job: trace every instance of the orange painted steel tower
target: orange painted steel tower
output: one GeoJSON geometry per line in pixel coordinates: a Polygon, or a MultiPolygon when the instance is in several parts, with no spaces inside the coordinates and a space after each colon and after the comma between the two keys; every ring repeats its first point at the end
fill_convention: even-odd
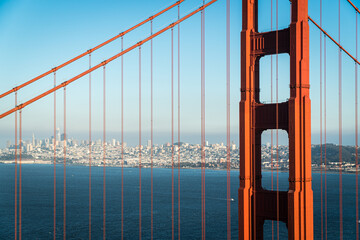
{"type": "Polygon", "coordinates": [[[243,28],[241,34],[241,91],[240,114],[240,175],[239,202],[239,239],[263,239],[263,225],[265,220],[281,221],[286,223],[288,230],[288,239],[313,239],[313,198],[311,174],[311,103],[309,97],[309,37],[308,14],[308,0],[292,0],[291,11],[291,23],[289,28],[277,31],[257,33],[258,17],[257,0],[243,0],[242,8],[243,28]],[[261,177],[261,135],[263,131],[269,129],[281,129],[287,131],[289,139],[289,191],[270,191],[262,188],[261,177]],[[290,98],[287,102],[268,104],[262,104],[259,100],[259,63],[262,56],[273,54],[288,53],[290,57],[290,98]]]}

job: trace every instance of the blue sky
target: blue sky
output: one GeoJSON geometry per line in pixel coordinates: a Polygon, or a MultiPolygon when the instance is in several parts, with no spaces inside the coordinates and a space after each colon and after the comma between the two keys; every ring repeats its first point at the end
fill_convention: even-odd
{"type": "MultiPolygon", "coordinates": [[[[104,1],[86,0],[70,1],[12,0],[0,0],[0,93],[10,89],[54,67],[112,37],[175,2],[156,0],[119,1],[109,0],[104,1]]],[[[225,21],[225,0],[220,0],[206,10],[206,132],[209,142],[226,142],[226,116],[225,21]]],[[[181,140],[196,143],[200,141],[200,13],[181,24],[181,72],[181,140]]],[[[169,31],[154,39],[154,142],[159,143],[169,142],[171,125],[171,66],[170,62],[171,32],[169,31]]],[[[125,141],[135,145],[138,141],[138,49],[124,56],[124,113],[125,141]]],[[[241,1],[231,0],[231,139],[238,143],[238,104],[240,97],[240,55],[241,1]]],[[[84,77],[67,87],[67,130],[69,137],[86,139],[88,135],[88,77],[84,77]]],[[[330,142],[337,143],[338,133],[338,50],[333,43],[327,40],[327,91],[328,95],[327,114],[328,138],[330,142]]],[[[40,138],[51,136],[53,132],[53,96],[49,96],[23,109],[24,138],[30,138],[33,133],[40,138]]],[[[120,59],[108,64],[106,72],[107,78],[107,139],[120,138],[120,59]]],[[[320,31],[310,22],[310,73],[312,108],[312,121],[313,143],[319,143],[319,90],[320,31]]],[[[344,144],[354,144],[354,62],[343,53],[343,110],[344,144]]],[[[149,139],[150,117],[150,45],[145,43],[142,49],[142,115],[143,143],[149,139]]],[[[341,44],[355,56],[355,12],[347,1],[341,0],[341,44]]],[[[92,75],[93,83],[92,96],[93,105],[92,114],[94,139],[101,138],[102,124],[102,70],[97,70],[92,75]]],[[[323,0],[323,26],[334,38],[338,40],[338,0],[323,0]]],[[[279,58],[279,100],[285,100],[289,95],[289,57],[282,54],[279,58]]],[[[19,92],[19,102],[22,102],[53,87],[53,76],[51,75],[19,92]]],[[[261,99],[266,102],[270,101],[270,55],[261,59],[261,99]]],[[[57,82],[62,82],[80,73],[88,68],[88,57],[57,72],[57,82]]],[[[270,0],[259,0],[259,31],[270,31],[270,0]]],[[[93,64],[98,63],[121,51],[120,41],[117,40],[93,54],[92,59],[93,64]]],[[[151,26],[147,24],[124,37],[124,48],[128,47],[149,35],[151,26]]],[[[10,116],[0,120],[0,127],[2,146],[9,138],[13,142],[14,117],[10,116]]],[[[290,4],[288,0],[279,0],[279,29],[288,27],[290,20],[290,4]]],[[[154,20],[154,31],[159,30],[177,19],[177,7],[154,20]]],[[[181,6],[181,17],[194,10],[203,3],[199,0],[186,0],[181,6]]],[[[57,126],[63,129],[63,90],[57,94],[57,126]]],[[[320,24],[319,1],[309,1],[309,15],[320,24]]],[[[175,108],[177,105],[177,28],[174,28],[175,74],[175,108]]],[[[14,105],[14,95],[3,99],[0,104],[0,111],[3,112],[14,105]]],[[[275,30],[275,4],[274,6],[273,21],[275,30]]],[[[175,111],[175,126],[177,126],[177,115],[175,111]]],[[[264,142],[270,140],[264,136],[264,142]]],[[[275,74],[275,57],[273,66],[275,74]]],[[[353,1],[359,6],[359,1],[353,1]]]]}

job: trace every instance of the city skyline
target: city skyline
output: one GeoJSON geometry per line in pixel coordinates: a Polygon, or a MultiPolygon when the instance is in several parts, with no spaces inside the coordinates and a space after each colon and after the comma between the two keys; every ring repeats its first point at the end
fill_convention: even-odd
{"type": "MultiPolygon", "coordinates": [[[[0,58],[0,69],[3,74],[0,90],[4,92],[55,66],[81,52],[94,46],[108,38],[151,15],[158,10],[170,5],[172,1],[152,1],[151,4],[145,1],[126,3],[126,7],[134,9],[138,6],[148,6],[136,9],[136,14],[118,13],[124,5],[117,3],[106,4],[95,10],[98,1],[87,1],[86,10],[79,15],[70,9],[81,6],[83,2],[75,2],[65,1],[56,5],[58,11],[54,11],[54,2],[41,3],[36,1],[30,4],[22,0],[15,1],[2,1],[0,10],[4,13],[0,19],[1,33],[0,47],[3,54],[0,58]],[[23,33],[29,35],[25,44],[18,44],[23,33]],[[104,17],[99,21],[88,16],[96,13],[104,17]],[[100,30],[96,35],[92,29],[92,24],[100,25],[100,30]],[[52,30],[48,36],[41,33],[42,29],[52,30]],[[19,65],[26,66],[21,72],[15,70],[19,65]],[[53,29],[47,29],[49,22],[53,24],[53,29]],[[64,44],[60,51],[56,46],[62,43],[64,44]],[[108,24],[109,18],[115,24],[108,24]],[[19,18],[14,22],[15,16],[19,18]]],[[[225,64],[218,64],[218,59],[225,59],[225,45],[218,42],[225,42],[225,1],[219,1],[214,8],[210,7],[206,12],[206,100],[206,133],[212,141],[226,141],[225,100],[225,64]]],[[[200,65],[200,34],[192,34],[201,23],[198,16],[180,24],[181,34],[180,43],[181,53],[181,132],[186,141],[200,142],[200,71],[193,71],[200,65]]],[[[170,136],[170,77],[169,54],[161,53],[170,49],[170,31],[162,37],[154,39],[154,128],[161,142],[170,136]]],[[[231,122],[231,138],[238,142],[238,104],[240,97],[240,57],[241,5],[239,1],[231,1],[231,12],[231,122]]],[[[138,101],[136,97],[138,85],[137,51],[124,56],[125,69],[124,76],[125,91],[124,128],[129,142],[138,142],[136,134],[138,129],[137,118],[138,101]]],[[[87,119],[88,108],[87,76],[68,87],[68,115],[75,118],[68,118],[68,134],[84,138],[88,133],[87,119]]],[[[107,79],[107,133],[112,137],[120,136],[120,60],[108,66],[107,79]]],[[[319,31],[310,22],[310,76],[312,107],[312,141],[319,144],[319,105],[317,97],[319,90],[319,31]]],[[[45,100],[23,109],[24,138],[35,129],[37,135],[45,136],[54,130],[50,123],[53,118],[52,95],[45,100]]],[[[101,100],[101,70],[93,73],[93,135],[101,135],[102,121],[100,117],[102,111],[101,100]]],[[[338,143],[338,119],[330,117],[337,114],[337,100],[329,97],[328,102],[328,142],[338,143]]],[[[343,136],[344,144],[352,145],[356,142],[352,128],[355,120],[352,103],[344,109],[343,136]]],[[[354,100],[353,82],[354,76],[353,63],[343,54],[343,78],[351,80],[344,83],[344,100],[354,100]]],[[[284,101],[288,96],[288,84],[281,84],[288,81],[288,56],[279,54],[279,100],[284,101]]],[[[54,86],[52,76],[48,76],[38,84],[31,86],[18,93],[19,103],[54,86]]],[[[261,99],[265,102],[271,101],[269,92],[270,86],[270,57],[266,57],[261,60],[261,64],[265,64],[261,72],[261,99]]],[[[86,69],[88,59],[84,58],[81,62],[57,74],[57,83],[62,82],[86,69]]],[[[143,130],[144,138],[149,138],[150,128],[149,91],[143,90],[143,130]]],[[[337,36],[335,19],[329,17],[336,9],[335,4],[324,5],[325,28],[336,40],[337,36]]],[[[328,96],[335,95],[338,75],[335,61],[328,61],[328,96]]],[[[260,7],[259,31],[267,31],[271,29],[270,23],[269,2],[264,2],[260,7]]],[[[13,137],[13,116],[0,120],[1,140],[2,146],[8,137],[13,137]]],[[[289,1],[279,1],[279,30],[289,25],[289,1]]],[[[173,9],[158,19],[154,21],[154,32],[164,26],[177,19],[177,9],[173,9]]],[[[112,51],[119,52],[119,41],[92,56],[93,64],[99,62],[112,55],[112,51]]],[[[345,48],[354,55],[354,31],[346,26],[341,29],[348,37],[341,40],[345,48]]],[[[124,38],[124,47],[130,46],[135,40],[148,36],[147,25],[142,27],[143,31],[131,33],[124,38]]],[[[59,127],[63,126],[62,91],[57,93],[57,122],[59,127]]],[[[346,2],[341,4],[342,14],[346,19],[343,23],[356,19],[352,9],[346,2]]],[[[180,11],[181,17],[199,5],[202,1],[186,1],[181,6],[180,11]]],[[[149,88],[149,62],[144,60],[142,71],[143,89],[149,88]]],[[[319,4],[309,4],[309,15],[318,22],[319,4]]],[[[13,97],[6,97],[0,108],[2,112],[13,106],[13,97]]],[[[328,59],[338,55],[334,44],[328,41],[328,59]]],[[[174,42],[175,66],[177,62],[177,28],[174,27],[174,42]]],[[[143,59],[149,59],[149,44],[143,47],[143,59]]],[[[273,58],[273,82],[275,85],[275,58],[273,58]]],[[[174,82],[177,84],[177,68],[175,67],[174,82]]],[[[281,143],[287,143],[286,137],[280,137],[281,143]]],[[[175,87],[175,108],[177,105],[177,95],[175,87]]],[[[273,30],[276,22],[274,11],[273,18],[273,30]]],[[[265,138],[270,142],[268,134],[265,138]]]]}

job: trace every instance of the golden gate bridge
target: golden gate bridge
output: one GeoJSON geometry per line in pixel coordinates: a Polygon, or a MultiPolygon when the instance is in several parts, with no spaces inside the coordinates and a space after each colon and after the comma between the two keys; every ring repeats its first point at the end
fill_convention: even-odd
{"type": "MultiPolygon", "coordinates": [[[[347,0],[356,13],[356,20],[353,27],[356,31],[356,52],[355,56],[341,44],[341,4],[342,0],[338,1],[339,16],[338,41],[322,27],[322,0],[320,0],[320,22],[316,22],[308,13],[308,0],[291,0],[291,22],[288,28],[278,29],[278,0],[271,0],[271,32],[258,32],[258,5],[260,1],[254,0],[242,0],[241,63],[241,91],[239,128],[240,132],[240,160],[239,217],[239,239],[263,239],[263,221],[272,220],[273,237],[279,239],[279,235],[274,236],[274,227],[279,234],[279,221],[285,222],[288,229],[288,239],[313,239],[313,200],[311,170],[311,111],[309,75],[309,22],[320,30],[320,86],[319,90],[320,100],[321,190],[321,239],[328,239],[327,228],[327,196],[326,99],[326,67],[327,63],[326,46],[331,42],[337,46],[339,59],[338,94],[339,170],[339,238],[343,239],[343,199],[342,168],[343,89],[342,54],[354,61],[355,76],[354,87],[355,101],[353,130],[355,135],[356,169],[356,239],[359,239],[358,178],[358,87],[357,81],[358,57],[358,16],[360,12],[353,2],[347,0]],[[276,144],[271,143],[271,147],[276,150],[271,159],[272,173],[276,173],[277,187],[273,187],[273,174],[271,190],[263,189],[261,179],[261,134],[267,130],[271,130],[271,141],[273,141],[273,131],[276,131],[276,144]],[[260,101],[260,58],[268,55],[274,55],[276,67],[275,97],[273,99],[273,74],[271,74],[271,103],[266,104],[260,101]],[[288,133],[289,143],[289,191],[279,191],[279,169],[275,164],[279,159],[278,142],[278,129],[284,130],[288,133]],[[290,57],[290,98],[284,102],[279,102],[278,93],[278,77],[279,73],[278,54],[288,53],[290,57]],[[275,5],[276,23],[273,24],[273,1],[275,5]]],[[[171,34],[171,146],[172,177],[171,182],[172,240],[177,236],[180,240],[180,180],[181,162],[180,151],[175,151],[175,129],[177,128],[177,142],[180,143],[180,24],[197,14],[201,14],[201,62],[200,67],[201,97],[201,132],[201,239],[212,238],[206,235],[206,210],[205,173],[206,169],[205,92],[205,10],[212,7],[216,9],[216,0],[205,2],[197,9],[181,17],[180,7],[184,0],[179,0],[161,11],[104,42],[30,80],[2,93],[0,99],[13,95],[15,106],[0,114],[0,119],[13,115],[15,119],[14,126],[15,142],[14,239],[22,239],[22,233],[22,180],[23,108],[30,108],[32,104],[48,96],[53,94],[53,130],[56,137],[57,120],[57,92],[63,89],[63,123],[64,127],[63,146],[63,203],[56,202],[56,173],[57,145],[55,136],[53,143],[54,190],[53,195],[53,239],[60,234],[56,230],[56,215],[63,214],[63,239],[67,238],[66,196],[67,136],[67,90],[73,82],[88,76],[89,92],[88,118],[89,128],[89,142],[92,143],[92,73],[96,70],[101,70],[103,83],[102,142],[103,184],[103,239],[106,239],[106,168],[107,164],[106,125],[106,85],[108,64],[119,58],[121,62],[121,151],[122,168],[121,195],[121,238],[124,239],[124,197],[123,193],[124,143],[124,61],[123,56],[130,52],[138,51],[139,89],[138,93],[139,103],[138,121],[139,149],[138,159],[139,181],[139,239],[143,236],[142,229],[146,227],[152,229],[149,238],[153,239],[153,133],[153,42],[159,36],[167,32],[171,34]],[[151,226],[144,226],[142,220],[142,187],[141,183],[142,153],[142,64],[144,60],[142,50],[146,47],[150,47],[151,133],[151,226]],[[17,101],[20,90],[52,74],[54,87],[49,89],[22,102],[17,101]],[[88,69],[59,84],[56,78],[59,71],[84,57],[88,57],[88,69]],[[92,54],[115,40],[121,40],[121,51],[99,63],[93,65],[92,54]],[[127,34],[146,24],[150,26],[150,35],[127,48],[124,49],[123,41],[127,34]],[[153,30],[153,22],[161,15],[176,7],[178,11],[177,20],[156,31],[153,30]],[[178,171],[178,199],[175,199],[175,170],[178,171]],[[175,106],[175,78],[178,79],[178,106],[175,106]],[[63,204],[63,212],[59,214],[56,210],[56,204],[63,204]],[[178,45],[174,49],[174,31],[177,31],[178,45]],[[177,204],[178,215],[175,222],[175,208],[177,204]],[[177,50],[177,66],[175,66],[175,50],[177,50]],[[175,126],[175,114],[177,110],[177,126],[175,126]],[[175,77],[175,67],[179,76],[175,77]]],[[[223,238],[232,239],[230,181],[231,159],[230,152],[230,0],[226,0],[226,82],[226,116],[227,212],[227,230],[223,238]]],[[[93,147],[89,144],[88,162],[89,166],[89,240],[92,233],[92,182],[91,173],[93,157],[93,147]]]]}

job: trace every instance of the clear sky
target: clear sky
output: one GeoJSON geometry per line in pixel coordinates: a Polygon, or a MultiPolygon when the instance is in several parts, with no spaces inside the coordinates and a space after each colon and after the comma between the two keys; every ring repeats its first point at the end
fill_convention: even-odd
{"type": "MultiPolygon", "coordinates": [[[[56,66],[112,37],[170,5],[175,1],[153,0],[120,1],[110,0],[101,1],[91,0],[64,1],[47,0],[0,0],[0,92],[4,92],[56,66]]],[[[226,27],[225,0],[220,0],[206,9],[206,138],[211,142],[226,142],[226,98],[225,31],[226,27]]],[[[180,44],[181,120],[181,140],[198,144],[200,136],[200,13],[181,24],[180,44]]],[[[159,143],[171,142],[171,32],[169,31],[154,39],[154,142],[159,143]]],[[[124,117],[125,141],[133,145],[138,142],[138,49],[124,55],[124,117]]],[[[231,0],[231,140],[238,142],[238,105],[240,98],[240,57],[241,1],[231,0]]],[[[67,87],[67,136],[85,140],[88,135],[88,77],[86,76],[67,87]]],[[[327,38],[327,125],[329,142],[338,142],[338,49],[327,38]]],[[[108,139],[120,137],[120,89],[120,58],[106,66],[106,119],[108,139]]],[[[23,120],[24,138],[30,138],[33,132],[39,138],[53,136],[53,94],[23,109],[23,120]]],[[[313,143],[319,143],[320,75],[320,31],[310,22],[310,80],[311,86],[313,143]]],[[[354,144],[354,110],[355,106],[354,87],[354,62],[343,53],[342,59],[344,144],[354,144]]],[[[142,115],[143,143],[149,139],[150,119],[150,43],[142,46],[142,115]]],[[[347,1],[341,0],[341,43],[351,54],[356,55],[355,40],[355,12],[347,1]]],[[[92,73],[92,115],[94,139],[102,137],[102,69],[92,73]]],[[[338,0],[323,0],[323,27],[337,40],[339,39],[338,28],[338,0]]],[[[289,55],[280,55],[279,60],[279,100],[284,101],[289,97],[289,55]]],[[[53,76],[51,75],[19,92],[20,103],[53,87],[53,76]]],[[[270,102],[270,66],[271,56],[261,59],[261,101],[270,102]]],[[[88,57],[57,72],[57,83],[62,82],[80,73],[88,68],[88,57]]],[[[270,0],[259,0],[259,31],[267,31],[271,29],[270,0]]],[[[92,54],[93,66],[121,51],[120,41],[118,40],[92,54]]],[[[1,146],[8,138],[14,142],[14,117],[10,116],[0,120],[1,146]]],[[[149,35],[151,25],[147,24],[124,37],[124,48],[128,47],[149,35]]],[[[279,0],[279,30],[288,27],[290,20],[290,2],[286,0],[279,0]]],[[[177,19],[177,7],[154,20],[154,33],[177,19]]],[[[180,7],[181,17],[196,9],[202,4],[202,0],[186,0],[180,7]]],[[[174,76],[175,108],[177,105],[177,27],[174,27],[174,76]]],[[[63,90],[57,93],[57,127],[63,129],[63,90]]],[[[320,24],[320,0],[309,1],[309,15],[320,24]]],[[[0,101],[0,111],[3,112],[14,106],[14,94],[0,101]]],[[[273,0],[273,29],[275,29],[275,0],[273,0]]],[[[175,132],[177,132],[177,111],[175,111],[175,132]]],[[[353,2],[360,7],[359,1],[353,2]]],[[[270,140],[264,137],[264,143],[270,140]]],[[[275,74],[275,57],[273,66],[275,74]]]]}

